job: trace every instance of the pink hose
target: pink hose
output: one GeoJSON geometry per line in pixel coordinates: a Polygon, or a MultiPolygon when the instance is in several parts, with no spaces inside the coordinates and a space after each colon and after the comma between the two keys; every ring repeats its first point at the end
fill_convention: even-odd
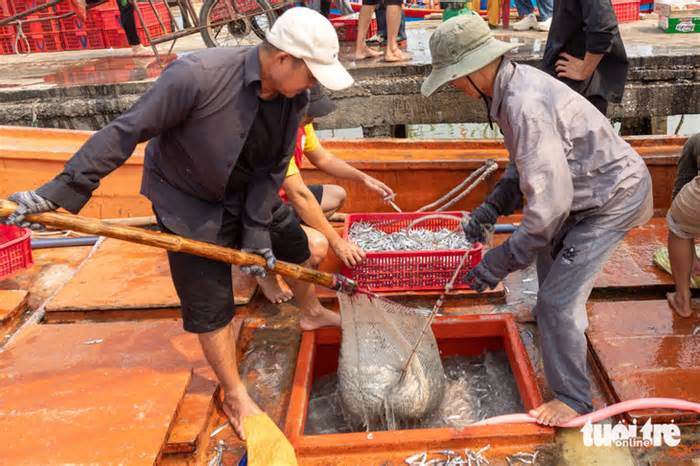
{"type": "MultiPolygon", "coordinates": [[[[641,398],[617,403],[585,415],[579,416],[560,426],[563,427],[579,427],[584,425],[589,420],[594,423],[622,413],[635,410],[652,409],[673,409],[700,413],[700,403],[670,398],[641,398]]],[[[524,413],[512,414],[493,417],[483,420],[472,425],[477,426],[506,424],[537,423],[536,418],[524,413]]]]}

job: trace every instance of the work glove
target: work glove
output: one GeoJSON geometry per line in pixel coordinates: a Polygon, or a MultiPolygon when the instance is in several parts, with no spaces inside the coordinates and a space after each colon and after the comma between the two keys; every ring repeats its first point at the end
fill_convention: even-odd
{"type": "Polygon", "coordinates": [[[22,191],[11,194],[8,198],[11,201],[15,202],[18,206],[14,213],[13,213],[5,219],[4,223],[16,225],[25,228],[40,230],[44,229],[43,225],[38,224],[25,221],[25,216],[29,214],[34,214],[56,210],[59,206],[53,202],[39,195],[34,191],[22,191]]]}
{"type": "Polygon", "coordinates": [[[276,259],[271,249],[270,248],[256,249],[251,249],[245,248],[241,250],[243,252],[255,254],[262,256],[266,261],[266,268],[258,265],[245,265],[240,267],[241,271],[247,274],[263,278],[267,275],[267,269],[271,270],[275,267],[276,259]]]}
{"type": "Polygon", "coordinates": [[[486,288],[493,289],[511,272],[519,268],[511,254],[508,242],[501,245],[486,252],[481,261],[465,276],[465,282],[469,284],[472,289],[478,292],[483,292],[486,288]]]}
{"type": "Polygon", "coordinates": [[[469,217],[465,218],[462,222],[462,227],[464,231],[466,239],[471,243],[479,242],[484,244],[488,236],[493,230],[493,227],[497,220],[499,213],[493,205],[487,202],[484,202],[472,212],[469,217]]]}

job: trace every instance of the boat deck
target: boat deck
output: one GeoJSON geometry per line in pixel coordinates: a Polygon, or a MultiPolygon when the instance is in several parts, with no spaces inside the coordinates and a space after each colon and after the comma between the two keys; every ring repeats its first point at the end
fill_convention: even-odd
{"type": "MultiPolygon", "coordinates": [[[[206,368],[194,336],[185,333],[177,316],[177,302],[163,277],[168,267],[165,255],[154,252],[134,255],[138,247],[114,240],[106,240],[96,246],[35,251],[35,266],[0,284],[0,289],[29,289],[29,313],[6,332],[13,336],[0,354],[0,429],[15,432],[15,441],[0,448],[0,456],[14,464],[80,462],[181,465],[202,463],[213,456],[216,439],[223,439],[227,447],[223,464],[235,464],[244,448],[229,428],[212,440],[207,435],[225,419],[216,407],[216,383],[206,368]],[[143,311],[154,305],[165,313],[150,315],[143,311]],[[34,322],[43,311],[47,314],[41,323],[34,322]],[[76,313],[61,313],[60,309],[77,309],[76,313]],[[120,252],[130,260],[116,260],[120,252]],[[62,324],[51,323],[56,315],[62,324]]],[[[643,301],[628,301],[626,276],[611,262],[604,276],[605,301],[593,300],[589,306],[591,354],[602,374],[596,380],[595,406],[601,407],[615,401],[645,396],[676,396],[698,401],[700,363],[697,338],[689,335],[699,320],[676,318],[660,294],[668,285],[668,276],[649,272],[636,278],[636,284],[649,287],[655,298],[643,301]],[[622,302],[616,302],[614,276],[621,277],[622,302]]],[[[249,301],[236,307],[236,320],[241,326],[238,357],[242,374],[252,394],[278,425],[284,426],[301,335],[298,325],[298,310],[294,304],[272,305],[250,286],[244,291],[249,301]]],[[[505,283],[506,294],[479,300],[464,295],[447,300],[444,315],[507,313],[531,305],[536,284],[532,269],[512,276],[505,283]]],[[[638,257],[656,248],[663,228],[661,219],[654,219],[650,224],[630,233],[617,252],[622,257],[638,257]],[[650,230],[658,232],[650,238],[643,233],[650,230]]],[[[561,430],[556,443],[530,446],[542,450],[543,464],[581,464],[604,452],[584,451],[584,457],[573,456],[560,442],[580,442],[580,438],[561,430]]],[[[652,456],[660,461],[690,460],[700,454],[700,431],[696,425],[683,428],[684,450],[656,450],[652,456]]],[[[532,362],[540,391],[548,397],[539,356],[536,325],[519,323],[520,336],[532,362]]],[[[317,464],[379,464],[377,454],[342,456],[342,445],[335,456],[317,464]]],[[[644,448],[615,451],[629,462],[650,456],[644,448]]],[[[391,298],[412,305],[429,305],[435,297],[426,295],[391,298]]],[[[503,461],[513,448],[495,447],[489,458],[503,461]]],[[[398,458],[382,464],[403,464],[398,458]]]]}

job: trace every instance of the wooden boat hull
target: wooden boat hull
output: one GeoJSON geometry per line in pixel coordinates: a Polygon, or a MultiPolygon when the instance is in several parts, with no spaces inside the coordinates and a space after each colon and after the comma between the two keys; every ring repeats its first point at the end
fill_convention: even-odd
{"type": "MultiPolygon", "coordinates": [[[[412,211],[439,198],[489,159],[497,160],[499,170],[454,207],[453,210],[470,210],[480,203],[501,175],[508,159],[504,146],[498,140],[424,140],[367,139],[363,140],[325,140],[323,145],[354,166],[390,185],[397,193],[396,202],[404,211],[412,211]]],[[[6,197],[12,192],[34,188],[46,182],[60,172],[64,164],[93,133],[88,131],[45,129],[18,127],[0,127],[0,196],[6,197]]],[[[152,215],[150,202],[139,194],[145,144],[138,146],[133,156],[120,168],[105,178],[83,211],[82,215],[103,218],[152,215]]],[[[644,158],[652,175],[655,210],[655,215],[664,215],[670,203],[677,162],[686,137],[640,136],[627,139],[644,158]]],[[[346,189],[348,196],[342,212],[378,212],[391,210],[380,198],[358,183],[335,180],[306,163],[302,171],[306,183],[338,183],[346,189]]]]}

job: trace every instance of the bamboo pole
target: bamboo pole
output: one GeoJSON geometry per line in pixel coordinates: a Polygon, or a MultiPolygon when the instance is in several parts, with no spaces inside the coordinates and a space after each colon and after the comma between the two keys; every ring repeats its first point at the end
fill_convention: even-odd
{"type": "MultiPolygon", "coordinates": [[[[93,235],[98,235],[160,248],[170,251],[195,255],[239,266],[252,265],[266,266],[266,260],[259,255],[247,253],[238,250],[200,241],[185,238],[175,235],[128,226],[116,225],[110,225],[98,220],[60,212],[47,212],[43,213],[26,215],[26,220],[33,223],[37,223],[60,229],[71,230],[93,235]]],[[[327,273],[281,261],[277,261],[273,271],[283,276],[316,284],[336,290],[351,293],[357,288],[355,282],[340,275],[327,273]]],[[[7,217],[15,211],[17,205],[11,201],[0,199],[0,217],[7,217]]]]}

